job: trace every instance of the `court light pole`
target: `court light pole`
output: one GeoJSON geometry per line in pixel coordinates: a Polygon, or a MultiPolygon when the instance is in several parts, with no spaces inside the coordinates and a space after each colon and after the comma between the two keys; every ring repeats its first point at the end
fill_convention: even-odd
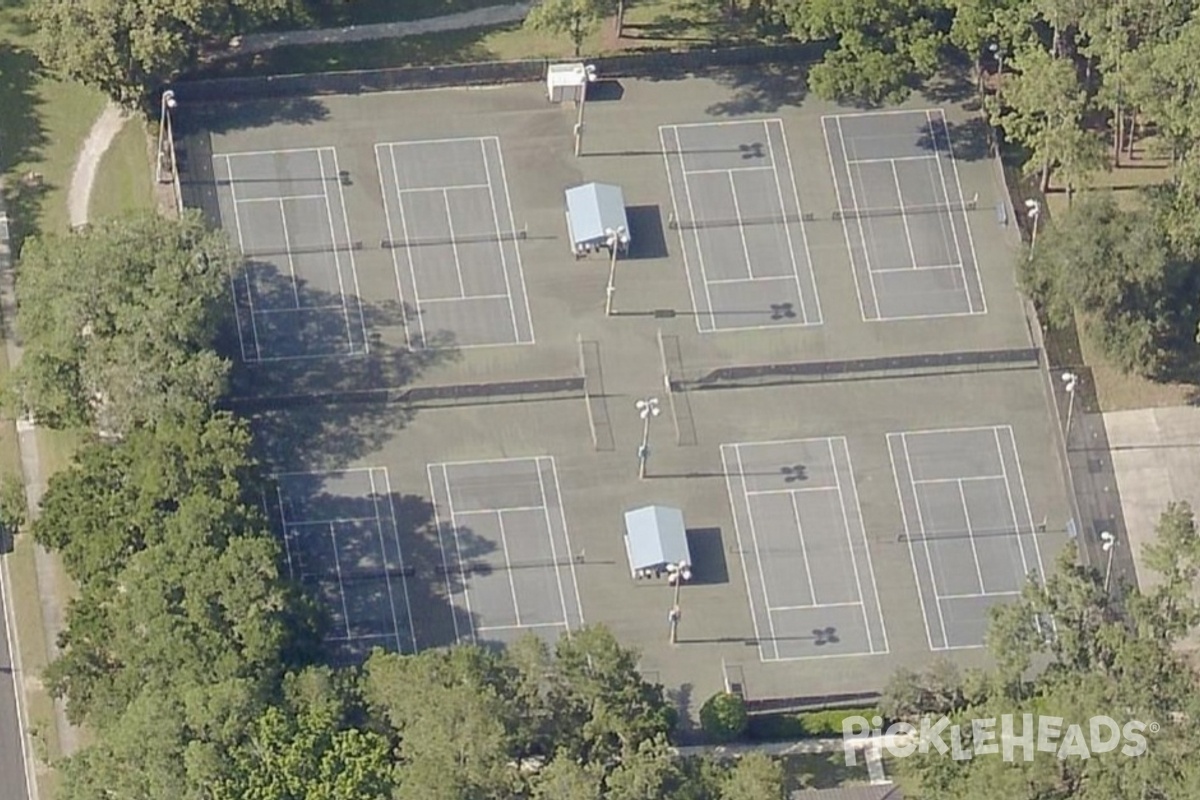
{"type": "Polygon", "coordinates": [[[651,419],[658,416],[661,412],[657,398],[651,397],[636,401],[635,406],[643,422],[643,430],[642,441],[638,451],[639,469],[639,479],[645,479],[649,452],[649,432],[651,419]]]}
{"type": "Polygon", "coordinates": [[[669,613],[670,631],[670,644],[677,644],[678,627],[681,616],[680,598],[681,594],[680,590],[683,582],[691,579],[690,566],[686,563],[668,565],[669,580],[674,586],[674,595],[672,607],[669,613]]]}
{"type": "Polygon", "coordinates": [[[1037,200],[1031,199],[1026,199],[1024,204],[1031,223],[1031,242],[1029,258],[1032,261],[1035,252],[1040,213],[1040,204],[1037,200]]]}
{"type": "Polygon", "coordinates": [[[607,244],[610,249],[610,268],[606,293],[606,301],[605,312],[606,316],[611,316],[615,289],[615,273],[619,247],[625,232],[625,228],[621,226],[615,230],[611,229],[606,230],[607,244]]]}
{"type": "Polygon", "coordinates": [[[993,43],[989,45],[989,49],[997,61],[997,76],[1001,75],[1003,71],[1004,60],[1005,54],[1003,49],[999,43],[993,43]]]}
{"type": "Polygon", "coordinates": [[[584,124],[584,114],[587,95],[588,85],[595,80],[596,76],[595,66],[589,64],[584,67],[584,79],[581,84],[577,119],[574,129],[574,156],[579,157],[582,151],[584,124]]]}
{"type": "Polygon", "coordinates": [[[1104,582],[1104,588],[1105,594],[1109,592],[1114,553],[1117,542],[1115,535],[1108,531],[1101,531],[1100,536],[1102,544],[1102,550],[1107,554],[1107,558],[1104,582]]]}
{"type": "Polygon", "coordinates": [[[1068,395],[1068,410],[1064,435],[1069,444],[1076,389],[1078,384],[1078,374],[1068,371],[1062,373],[1060,377],[1064,385],[1064,389],[1068,395]]]}
{"type": "Polygon", "coordinates": [[[156,157],[156,183],[163,183],[164,142],[170,122],[170,111],[178,105],[173,90],[168,89],[163,92],[160,104],[160,119],[156,157]]]}

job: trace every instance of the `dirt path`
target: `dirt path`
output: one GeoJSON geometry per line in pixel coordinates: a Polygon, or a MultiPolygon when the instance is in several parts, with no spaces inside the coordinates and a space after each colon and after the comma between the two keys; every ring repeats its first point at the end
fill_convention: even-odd
{"type": "Polygon", "coordinates": [[[97,118],[82,146],[72,174],[67,196],[70,224],[75,227],[85,224],[88,220],[89,205],[95,177],[100,161],[116,136],[130,117],[120,106],[110,102],[97,118]]]}

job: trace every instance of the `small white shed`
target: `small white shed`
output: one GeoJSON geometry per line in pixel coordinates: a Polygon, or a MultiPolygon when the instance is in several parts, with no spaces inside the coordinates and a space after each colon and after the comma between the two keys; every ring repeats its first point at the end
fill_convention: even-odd
{"type": "Polygon", "coordinates": [[[560,103],[569,102],[578,103],[584,99],[586,85],[590,80],[594,80],[595,70],[594,66],[581,63],[549,64],[546,80],[549,102],[560,103]]]}

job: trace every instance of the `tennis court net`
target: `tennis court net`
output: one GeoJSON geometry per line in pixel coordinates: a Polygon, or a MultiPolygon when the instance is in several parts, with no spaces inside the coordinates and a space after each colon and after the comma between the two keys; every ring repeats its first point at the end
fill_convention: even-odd
{"type": "Polygon", "coordinates": [[[524,227],[518,230],[489,232],[480,234],[464,234],[433,237],[408,237],[401,239],[385,239],[380,242],[381,249],[404,249],[416,247],[514,241],[527,239],[527,231],[524,227]]]}
{"type": "Polygon", "coordinates": [[[668,227],[673,230],[695,230],[711,228],[734,227],[743,227],[761,225],[783,225],[814,220],[814,215],[806,213],[804,214],[784,214],[759,217],[750,217],[730,219],[696,220],[679,220],[672,214],[668,221],[668,227]]]}
{"type": "Polygon", "coordinates": [[[340,583],[344,584],[368,582],[413,577],[415,573],[410,566],[398,567],[377,568],[369,569],[342,569],[336,572],[301,573],[300,582],[307,585],[340,583]]]}
{"type": "Polygon", "coordinates": [[[362,250],[363,246],[363,241],[353,241],[346,243],[327,243],[312,245],[292,245],[284,244],[258,249],[243,250],[242,254],[245,259],[255,259],[285,257],[298,254],[327,253],[336,253],[362,250]]]}
{"type": "Polygon", "coordinates": [[[846,220],[883,217],[898,217],[929,214],[951,213],[957,211],[970,211],[975,209],[977,204],[976,200],[971,200],[962,203],[928,204],[905,206],[852,209],[841,209],[833,211],[833,220],[846,220]]]}

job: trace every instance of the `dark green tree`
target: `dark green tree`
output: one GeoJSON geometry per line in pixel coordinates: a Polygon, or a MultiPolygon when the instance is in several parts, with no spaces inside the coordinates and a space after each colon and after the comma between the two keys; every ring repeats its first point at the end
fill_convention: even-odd
{"type": "Polygon", "coordinates": [[[700,708],[700,722],[705,733],[714,741],[723,743],[738,739],[745,731],[749,720],[744,701],[740,696],[725,692],[720,692],[710,697],[700,708]]]}

